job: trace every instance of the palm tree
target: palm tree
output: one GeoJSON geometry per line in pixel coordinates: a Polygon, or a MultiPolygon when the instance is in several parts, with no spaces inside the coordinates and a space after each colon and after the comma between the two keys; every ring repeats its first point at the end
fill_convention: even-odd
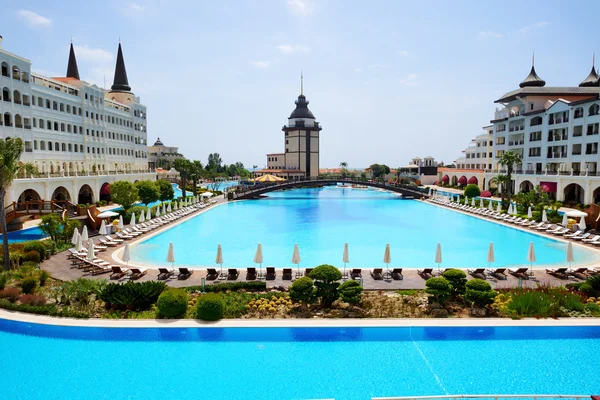
{"type": "Polygon", "coordinates": [[[503,174],[499,174],[496,178],[496,182],[499,188],[501,188],[500,192],[501,200],[504,206],[505,194],[505,189],[507,186],[507,182],[509,182],[508,177],[508,176],[503,174]]]}
{"type": "Polygon", "coordinates": [[[510,151],[506,151],[508,152],[503,153],[498,161],[500,165],[506,166],[507,170],[506,174],[507,178],[506,190],[508,203],[510,204],[511,200],[512,184],[512,176],[514,165],[518,165],[522,164],[522,158],[520,154],[510,151]]]}
{"type": "Polygon", "coordinates": [[[7,224],[4,203],[6,191],[11,185],[16,175],[22,168],[19,164],[19,160],[24,150],[24,144],[20,138],[6,140],[0,140],[0,222],[3,235],[3,249],[4,269],[10,270],[10,264],[7,229],[7,224]]]}
{"type": "Polygon", "coordinates": [[[341,173],[342,177],[345,177],[346,175],[348,164],[348,163],[344,161],[339,164],[339,165],[342,170],[341,173]]]}
{"type": "Polygon", "coordinates": [[[186,190],[187,180],[190,173],[191,167],[191,162],[185,158],[175,159],[174,168],[180,173],[181,181],[181,187],[182,195],[185,199],[186,195],[186,190]]]}
{"type": "Polygon", "coordinates": [[[193,184],[194,196],[196,193],[198,180],[201,179],[203,172],[204,172],[203,167],[200,161],[196,160],[192,161],[191,161],[189,166],[190,168],[189,174],[189,178],[193,180],[193,184]]]}

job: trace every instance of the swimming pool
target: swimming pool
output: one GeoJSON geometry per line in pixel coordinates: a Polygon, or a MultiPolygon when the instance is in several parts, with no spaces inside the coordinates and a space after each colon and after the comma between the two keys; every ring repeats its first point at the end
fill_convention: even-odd
{"type": "MultiPolygon", "coordinates": [[[[131,262],[140,265],[169,265],[165,261],[169,243],[174,243],[177,266],[197,267],[215,265],[216,245],[221,243],[223,250],[224,266],[243,268],[252,265],[258,241],[263,245],[264,266],[295,267],[291,262],[294,243],[298,243],[302,259],[300,267],[313,267],[325,262],[342,268],[343,243],[349,242],[350,262],[347,267],[360,268],[384,267],[383,256],[386,243],[391,244],[392,262],[389,267],[417,268],[434,266],[436,243],[441,242],[443,255],[442,267],[488,267],[486,260],[489,243],[494,242],[496,267],[528,265],[526,259],[529,243],[534,242],[537,258],[535,266],[552,265],[568,266],[565,262],[566,243],[418,201],[404,200],[395,194],[373,190],[331,187],[320,189],[302,189],[269,193],[268,199],[227,203],[217,207],[131,247],[131,262]]],[[[588,264],[599,260],[599,252],[575,246],[575,264],[588,264]]]]}
{"type": "MultiPolygon", "coordinates": [[[[35,227],[28,228],[16,231],[9,232],[8,235],[9,243],[16,243],[34,240],[38,240],[46,238],[46,236],[39,227],[35,226],[35,227]]],[[[2,240],[2,234],[0,234],[0,243],[2,240]]]]}
{"type": "Polygon", "coordinates": [[[430,327],[382,328],[91,328],[50,326],[0,320],[0,373],[3,380],[2,397],[8,399],[64,399],[79,398],[102,399],[320,399],[353,400],[387,396],[432,395],[467,393],[471,394],[554,393],[561,394],[600,393],[600,384],[597,375],[600,346],[600,327],[488,327],[466,328],[430,327]]]}

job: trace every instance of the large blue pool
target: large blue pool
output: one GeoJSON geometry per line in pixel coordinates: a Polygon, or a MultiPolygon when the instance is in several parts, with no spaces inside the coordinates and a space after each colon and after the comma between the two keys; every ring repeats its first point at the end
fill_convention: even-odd
{"type": "MultiPolygon", "coordinates": [[[[442,267],[487,267],[486,258],[490,241],[495,245],[495,267],[526,265],[529,242],[534,242],[538,267],[546,265],[566,266],[566,243],[417,201],[405,200],[394,194],[379,191],[344,188],[324,188],[320,189],[303,189],[270,193],[268,199],[228,203],[210,210],[145,241],[131,248],[132,262],[143,265],[168,265],[165,260],[170,242],[174,243],[176,265],[195,267],[215,265],[217,243],[222,245],[224,266],[243,268],[252,265],[258,242],[263,244],[264,266],[290,267],[294,244],[298,243],[301,256],[301,268],[327,263],[341,267],[344,243],[349,243],[350,268],[384,267],[383,258],[386,243],[390,243],[392,258],[391,267],[434,267],[436,244],[441,242],[443,257],[442,267]]],[[[599,260],[599,253],[585,248],[575,247],[575,265],[592,263],[599,260]]]]}
{"type": "Polygon", "coordinates": [[[372,397],[457,394],[523,394],[546,393],[569,394],[599,394],[600,390],[598,375],[600,347],[600,327],[398,328],[144,328],[140,329],[55,327],[0,320],[0,375],[2,379],[2,398],[35,400],[94,399],[241,399],[250,400],[309,399],[366,400],[372,397]]]}
{"type": "MultiPolygon", "coordinates": [[[[8,238],[10,243],[15,243],[43,239],[47,236],[42,232],[40,228],[36,226],[37,227],[33,227],[21,230],[10,232],[8,234],[8,238]]],[[[2,234],[0,234],[0,243],[2,240],[2,234]]]]}

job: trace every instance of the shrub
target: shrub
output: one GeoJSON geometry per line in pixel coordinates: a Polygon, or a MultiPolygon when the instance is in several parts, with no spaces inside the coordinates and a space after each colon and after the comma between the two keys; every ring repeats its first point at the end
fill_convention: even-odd
{"type": "Polygon", "coordinates": [[[156,184],[149,180],[142,180],[134,184],[137,189],[139,198],[141,202],[145,204],[149,204],[155,201],[159,200],[160,194],[159,190],[156,184]]]}
{"type": "Polygon", "coordinates": [[[50,250],[50,252],[52,255],[56,254],[57,250],[57,245],[55,241],[53,240],[48,239],[48,240],[41,241],[41,242],[44,246],[46,250],[50,250]]]}
{"type": "Polygon", "coordinates": [[[158,308],[158,316],[161,318],[180,318],[184,316],[187,310],[188,300],[187,292],[185,290],[177,289],[171,289],[163,292],[158,298],[157,304],[158,308]]]}
{"type": "Polygon", "coordinates": [[[452,292],[452,287],[449,281],[442,277],[438,277],[434,278],[431,278],[426,281],[426,285],[425,292],[431,295],[430,298],[430,302],[434,302],[443,305],[447,300],[450,296],[452,292]]]}
{"type": "Polygon", "coordinates": [[[343,301],[352,304],[358,304],[362,301],[362,296],[363,288],[358,281],[353,280],[349,280],[339,285],[338,291],[343,301]]]}
{"type": "Polygon", "coordinates": [[[591,287],[591,291],[588,293],[590,296],[599,297],[600,295],[600,275],[595,275],[588,277],[586,281],[584,282],[587,284],[591,287]]]}
{"type": "Polygon", "coordinates": [[[600,314],[600,305],[599,305],[595,303],[587,303],[585,306],[585,308],[594,314],[600,314]]]}
{"type": "Polygon", "coordinates": [[[88,313],[67,309],[59,310],[55,304],[48,304],[36,306],[25,304],[14,304],[4,299],[0,299],[0,308],[6,309],[8,310],[28,313],[61,317],[80,318],[90,318],[88,313]]]}
{"type": "Polygon", "coordinates": [[[34,250],[26,252],[23,256],[23,261],[33,262],[34,263],[39,264],[41,260],[40,256],[38,252],[34,250]]]}
{"type": "Polygon", "coordinates": [[[219,295],[210,293],[201,296],[198,298],[197,303],[196,317],[201,320],[208,321],[215,321],[219,320],[223,318],[224,306],[224,301],[219,295]]]}
{"type": "Polygon", "coordinates": [[[20,284],[19,284],[24,294],[30,294],[34,292],[37,286],[38,282],[36,278],[32,276],[27,276],[21,280],[20,284]]]}
{"type": "Polygon", "coordinates": [[[464,192],[464,196],[471,198],[474,197],[480,196],[481,193],[479,187],[475,184],[469,184],[465,187],[464,192]]]}
{"type": "Polygon", "coordinates": [[[315,267],[309,275],[315,282],[317,296],[320,298],[320,304],[324,307],[330,307],[333,302],[338,299],[337,289],[340,284],[337,281],[341,279],[342,275],[338,268],[326,264],[315,267]]]}
{"type": "Polygon", "coordinates": [[[495,298],[497,294],[492,288],[490,284],[486,281],[481,279],[475,279],[469,280],[466,285],[465,299],[473,304],[478,307],[484,307],[488,305],[493,303],[495,298]]]}
{"type": "Polygon", "coordinates": [[[43,260],[45,258],[46,248],[42,242],[38,241],[33,241],[26,243],[24,246],[24,250],[26,257],[28,252],[35,251],[39,254],[39,258],[37,262],[39,263],[39,260],[43,260]]]}
{"type": "Polygon", "coordinates": [[[36,306],[44,305],[47,301],[45,297],[41,295],[30,294],[26,294],[22,296],[19,300],[21,304],[26,304],[36,306]]]}
{"type": "Polygon", "coordinates": [[[466,275],[464,271],[457,269],[448,269],[443,273],[443,277],[448,280],[452,287],[451,292],[452,297],[456,297],[456,296],[465,294],[465,285],[467,282],[466,275]]]}
{"type": "Polygon", "coordinates": [[[45,270],[41,270],[39,274],[39,285],[41,286],[45,286],[46,282],[50,277],[50,273],[49,272],[45,270]]]}
{"type": "MultiPolygon", "coordinates": [[[[207,292],[213,292],[236,291],[242,290],[251,291],[261,291],[266,290],[266,282],[262,281],[249,281],[247,282],[229,282],[214,284],[205,285],[204,289],[206,293],[207,292]]],[[[198,285],[194,286],[185,287],[190,292],[195,292],[202,291],[202,286],[198,285]]]]}
{"type": "Polygon", "coordinates": [[[98,297],[109,305],[132,310],[143,310],[147,309],[153,304],[155,304],[160,294],[161,294],[167,285],[163,282],[154,281],[140,282],[129,282],[122,284],[110,284],[98,291],[98,297]]]}
{"type": "Polygon", "coordinates": [[[21,292],[18,288],[14,287],[10,287],[0,291],[0,299],[6,299],[12,303],[16,302],[19,299],[21,292]]]}
{"type": "Polygon", "coordinates": [[[316,299],[316,289],[313,280],[309,277],[302,277],[293,282],[291,286],[289,291],[290,297],[294,302],[300,302],[306,304],[312,304],[316,299]]]}
{"type": "Polygon", "coordinates": [[[10,279],[10,273],[6,272],[2,272],[1,274],[0,272],[0,290],[3,290],[10,279]]]}

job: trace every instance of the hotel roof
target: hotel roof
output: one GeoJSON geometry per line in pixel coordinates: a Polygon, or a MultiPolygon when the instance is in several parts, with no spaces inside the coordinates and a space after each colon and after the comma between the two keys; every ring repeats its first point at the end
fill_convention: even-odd
{"type": "Polygon", "coordinates": [[[526,87],[528,86],[508,92],[495,101],[497,103],[506,103],[521,97],[541,95],[564,96],[582,96],[580,95],[591,96],[598,95],[600,92],[600,88],[596,87],[526,87]]]}

